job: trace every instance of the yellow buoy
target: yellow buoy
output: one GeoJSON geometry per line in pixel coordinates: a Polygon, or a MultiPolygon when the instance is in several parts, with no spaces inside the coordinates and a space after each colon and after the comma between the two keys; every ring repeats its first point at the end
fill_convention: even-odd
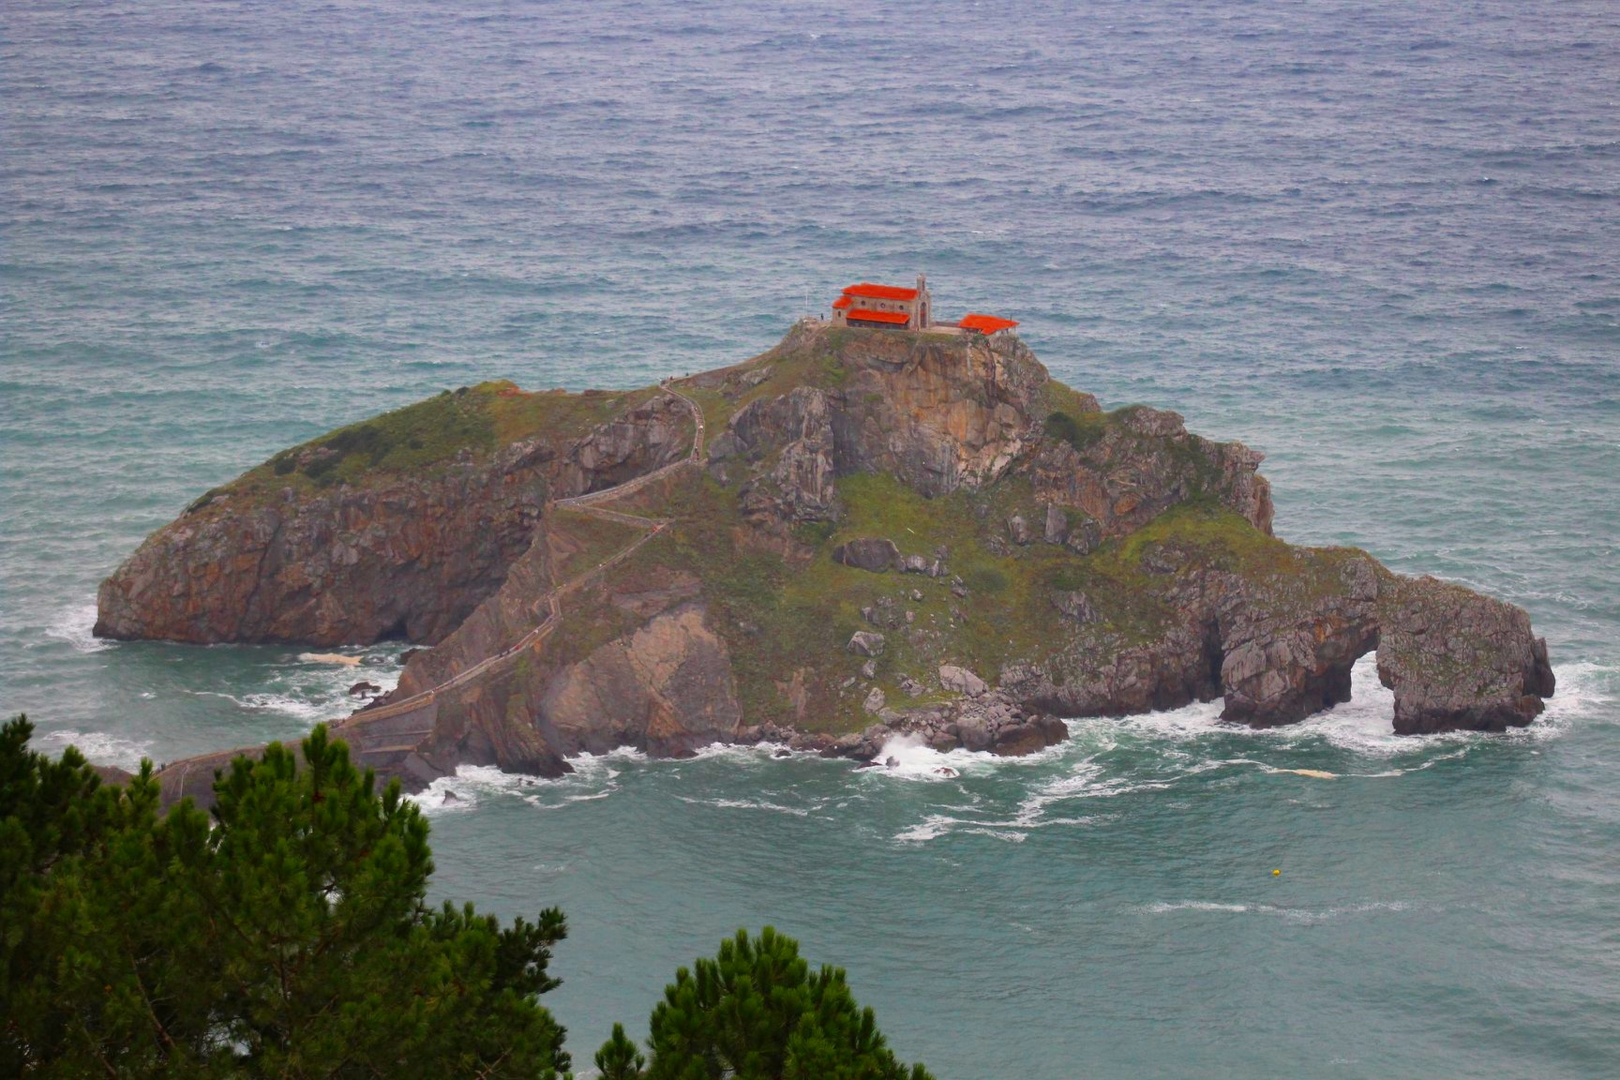
{"type": "Polygon", "coordinates": [[[1280,876],[1280,869],[1274,869],[1272,872],[1273,876],[1280,876]]]}

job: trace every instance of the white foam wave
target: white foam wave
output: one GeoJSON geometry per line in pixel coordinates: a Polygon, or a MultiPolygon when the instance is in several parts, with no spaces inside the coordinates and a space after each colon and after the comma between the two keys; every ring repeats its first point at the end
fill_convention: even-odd
{"type": "Polygon", "coordinates": [[[908,828],[895,835],[894,840],[905,843],[920,843],[935,839],[948,833],[961,820],[948,815],[932,814],[926,816],[923,821],[908,828]]]}
{"type": "Polygon", "coordinates": [[[1372,901],[1317,910],[1285,907],[1260,903],[1228,903],[1194,900],[1145,904],[1140,910],[1144,914],[1158,915],[1186,911],[1231,914],[1254,914],[1282,919],[1287,922],[1299,924],[1312,924],[1324,922],[1348,915],[1357,915],[1378,912],[1401,912],[1412,906],[1406,901],[1372,901]]]}
{"type": "Polygon", "coordinates": [[[46,637],[65,642],[80,653],[90,653],[102,651],[115,647],[115,642],[95,637],[93,630],[98,614],[97,604],[93,600],[61,610],[46,628],[46,637]]]}
{"type": "Polygon", "coordinates": [[[860,771],[862,777],[934,782],[955,780],[965,775],[983,774],[1002,766],[1028,767],[1048,764],[1061,758],[1066,753],[1065,744],[1060,743],[1032,754],[1019,757],[1007,757],[959,748],[944,752],[929,747],[920,735],[902,734],[889,737],[883,744],[871,766],[860,771]]]}
{"type": "Polygon", "coordinates": [[[298,654],[298,661],[309,663],[334,664],[349,667],[358,667],[362,661],[362,656],[339,653],[307,653],[298,654]]]}
{"type": "MultiPolygon", "coordinates": [[[[989,820],[983,817],[964,817],[938,812],[927,815],[922,822],[896,834],[894,840],[906,843],[922,843],[952,833],[984,835],[1020,843],[1035,829],[1061,825],[1088,826],[1097,820],[1092,816],[1048,817],[1047,806],[1071,800],[1104,798],[1136,791],[1166,787],[1166,782],[1103,775],[1103,768],[1091,757],[1072,764],[1071,773],[1044,781],[1019,803],[1009,819],[989,820]]],[[[982,813],[978,805],[948,808],[969,814],[982,813]]]]}
{"type": "MultiPolygon", "coordinates": [[[[1182,742],[1218,737],[1248,736],[1263,744],[1292,745],[1309,742],[1324,742],[1340,749],[1385,755],[1411,751],[1415,746],[1413,737],[1397,736],[1393,730],[1394,708],[1393,692],[1384,688],[1377,679],[1375,658],[1370,654],[1358,661],[1352,671],[1352,700],[1296,724],[1270,729],[1249,729],[1221,722],[1222,702],[1195,703],[1178,709],[1121,718],[1090,718],[1077,722],[1082,731],[1101,739],[1127,734],[1156,740],[1182,742]]],[[[1416,738],[1445,738],[1441,736],[1425,736],[1416,738]]]]}
{"type": "MultiPolygon", "coordinates": [[[[1397,735],[1394,731],[1394,693],[1379,683],[1373,654],[1361,658],[1352,669],[1352,699],[1298,723],[1270,729],[1250,729],[1220,722],[1221,702],[1198,703],[1174,710],[1122,718],[1091,718],[1069,722],[1073,736],[1099,744],[1112,742],[1125,735],[1185,744],[1216,737],[1253,739],[1257,750],[1269,746],[1291,749],[1323,744],[1360,755],[1387,758],[1403,755],[1426,754],[1439,747],[1476,745],[1484,740],[1543,739],[1560,735],[1573,720],[1596,716],[1615,701],[1617,672],[1594,663],[1578,663],[1555,668],[1559,689],[1547,702],[1546,712],[1528,727],[1503,734],[1459,731],[1420,735],[1397,735]]],[[[1434,761],[1454,757],[1456,753],[1429,759],[1402,772],[1431,767],[1434,761]]],[[[1346,774],[1362,776],[1398,774],[1396,772],[1346,774]]],[[[1264,762],[1252,762],[1267,768],[1276,768],[1264,762]]]]}
{"type": "Polygon", "coordinates": [[[250,691],[188,691],[197,696],[217,697],[230,701],[241,709],[256,712],[269,712],[291,717],[310,725],[343,717],[362,705],[366,699],[350,694],[350,687],[359,682],[369,682],[387,692],[397,685],[400,668],[391,649],[371,648],[347,649],[330,653],[304,653],[297,656],[296,662],[274,667],[263,680],[261,689],[250,691]]]}
{"type": "Polygon", "coordinates": [[[75,746],[90,763],[113,765],[130,770],[138,769],[142,758],[148,757],[151,744],[150,740],[132,740],[104,732],[92,731],[85,732],[67,729],[58,729],[53,731],[37,733],[33,740],[38,750],[55,757],[69,746],[75,746]]]}
{"type": "MultiPolygon", "coordinates": [[[[1141,792],[1169,789],[1192,778],[1219,770],[1248,770],[1270,776],[1298,776],[1316,782],[1395,778],[1451,761],[1504,736],[1470,731],[1399,737],[1393,731],[1393,693],[1378,684],[1373,656],[1359,662],[1353,674],[1354,698],[1331,711],[1285,728],[1256,730],[1221,723],[1218,701],[1129,718],[1090,718],[1068,722],[1071,739],[1035,757],[1040,764],[1062,766],[1062,775],[1038,779],[1005,821],[936,810],[893,836],[897,842],[922,843],[953,833],[977,832],[1007,838],[1058,824],[1091,825],[1091,816],[1060,816],[1061,806],[1141,792]],[[1337,751],[1339,756],[1318,764],[1321,750],[1337,751]]],[[[956,751],[944,755],[929,749],[913,736],[886,743],[878,761],[893,760],[893,765],[861,774],[927,781],[951,779],[950,768],[966,776],[1018,761],[956,751]]],[[[1530,728],[1505,738],[1546,738],[1556,735],[1572,716],[1591,715],[1594,705],[1607,702],[1614,674],[1589,664],[1558,673],[1562,685],[1544,717],[1530,728]]]]}
{"type": "Polygon", "coordinates": [[[602,754],[583,753],[566,759],[575,771],[553,778],[506,772],[495,766],[460,765],[453,775],[437,778],[412,798],[429,814],[470,810],[483,801],[504,797],[518,798],[538,810],[559,810],[573,804],[604,799],[620,790],[616,780],[624,763],[645,763],[648,759],[644,753],[628,746],[602,754]]]}
{"type": "Polygon", "coordinates": [[[757,799],[695,798],[677,796],[678,801],[691,805],[701,805],[719,808],[761,810],[787,814],[800,817],[807,817],[813,808],[793,807],[757,799]]]}
{"type": "Polygon", "coordinates": [[[567,759],[576,769],[585,768],[605,767],[614,761],[645,763],[651,760],[645,751],[626,745],[600,754],[594,754],[583,751],[576,755],[567,759]]]}
{"type": "Polygon", "coordinates": [[[1251,905],[1221,903],[1206,901],[1181,901],[1177,902],[1158,902],[1147,905],[1144,909],[1147,913],[1160,914],[1182,910],[1209,911],[1235,913],[1244,913],[1251,910],[1251,905]]]}
{"type": "Polygon", "coordinates": [[[330,701],[322,702],[300,695],[265,692],[238,695],[220,691],[187,691],[195,696],[204,697],[217,697],[230,701],[241,709],[258,712],[275,712],[312,723],[338,718],[350,711],[330,701]]]}
{"type": "Polygon", "coordinates": [[[431,814],[469,810],[488,798],[505,795],[528,796],[526,790],[559,783],[570,778],[550,779],[518,773],[505,772],[494,766],[461,765],[454,775],[436,778],[426,789],[411,797],[426,812],[431,814]]]}
{"type": "Polygon", "coordinates": [[[312,722],[335,718],[340,712],[334,713],[334,705],[288,694],[268,693],[255,693],[240,696],[225,695],[242,707],[253,710],[275,712],[312,722]]]}
{"type": "Polygon", "coordinates": [[[1530,738],[1545,738],[1564,733],[1574,722],[1602,718],[1612,723],[1619,715],[1614,707],[1620,696],[1620,669],[1592,662],[1579,662],[1553,667],[1557,685],[1554,695],[1546,701],[1545,711],[1537,720],[1517,734],[1530,738]]]}
{"type": "Polygon", "coordinates": [[[808,751],[794,751],[785,743],[763,741],[751,744],[715,742],[697,749],[690,760],[723,760],[742,765],[757,765],[777,758],[792,757],[819,757],[816,753],[808,751]]]}
{"type": "MultiPolygon", "coordinates": [[[[1297,725],[1259,731],[1219,722],[1220,702],[1128,718],[1092,718],[1068,721],[1071,739],[1027,758],[1008,758],[960,749],[940,753],[912,734],[888,738],[873,765],[856,772],[852,786],[815,804],[755,791],[740,797],[676,796],[689,805],[809,817],[822,807],[846,808],[852,800],[881,800],[885,780],[945,785],[946,800],[928,807],[921,820],[893,834],[893,842],[923,843],[956,833],[1018,843],[1036,829],[1058,826],[1092,827],[1112,814],[1074,813],[1082,807],[1129,794],[1171,789],[1212,773],[1302,778],[1311,782],[1338,783],[1404,776],[1465,755],[1504,736],[1469,732],[1410,737],[1393,734],[1393,694],[1377,683],[1374,658],[1368,656],[1356,665],[1352,701],[1297,725]],[[1032,769],[1022,799],[1010,807],[979,789],[976,781],[1010,768],[1032,769]]],[[[433,811],[465,809],[496,796],[520,797],[537,809],[559,810],[575,803],[606,799],[619,790],[617,779],[625,768],[649,764],[646,753],[624,746],[603,754],[582,753],[568,759],[575,772],[557,779],[509,776],[491,768],[468,767],[433,784],[418,800],[433,811]]],[[[1617,672],[1595,664],[1560,667],[1560,687],[1543,718],[1526,731],[1511,733],[1506,738],[1547,738],[1577,719],[1593,716],[1617,697],[1617,672]]],[[[817,757],[774,743],[744,745],[716,743],[698,750],[695,760],[722,762],[751,772],[785,756],[798,761],[817,757]]],[[[1251,905],[1243,907],[1298,921],[1336,917],[1359,907],[1315,911],[1251,905]]],[[[678,777],[676,763],[655,763],[678,777]]]]}
{"type": "Polygon", "coordinates": [[[1020,803],[1014,820],[1019,826],[1032,828],[1058,823],[1045,817],[1047,807],[1072,800],[1110,798],[1141,791],[1162,790],[1172,785],[1167,779],[1104,775],[1103,767],[1090,757],[1076,764],[1070,775],[1057,778],[1040,785],[1020,803]]]}

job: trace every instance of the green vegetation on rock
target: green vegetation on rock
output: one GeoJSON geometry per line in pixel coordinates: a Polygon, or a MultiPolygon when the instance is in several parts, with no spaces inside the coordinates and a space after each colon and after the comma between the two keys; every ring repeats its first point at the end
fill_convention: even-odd
{"type": "MultiPolygon", "coordinates": [[[[854,631],[871,628],[861,610],[904,592],[901,609],[915,612],[907,629],[886,630],[886,652],[878,660],[879,684],[896,693],[900,674],[931,671],[942,663],[958,663],[993,673],[1003,662],[1039,654],[1053,637],[1057,616],[1042,593],[1049,566],[1076,558],[1062,549],[1040,544],[998,556],[986,545],[986,521],[1003,520],[1013,506],[1028,502],[1028,483],[1011,479],[979,494],[961,491],[929,500],[888,475],[855,474],[837,481],[844,516],[835,526],[820,522],[799,531],[812,544],[784,558],[782,550],[761,544],[743,518],[734,492],[704,477],[644,511],[675,518],[679,525],[612,572],[618,587],[631,592],[660,566],[687,571],[701,581],[705,598],[715,608],[715,627],[728,639],[739,701],[751,722],[792,723],[804,730],[839,732],[858,730],[871,722],[859,699],[838,685],[861,665],[845,648],[854,631]],[[910,574],[876,574],[834,563],[830,553],[845,540],[880,536],[894,540],[902,553],[929,556],[943,546],[952,574],[961,577],[971,599],[954,597],[949,579],[910,574]],[[794,687],[807,705],[800,716],[793,704],[794,687]]],[[[596,604],[593,613],[574,612],[566,624],[571,634],[601,641],[614,616],[596,604]]]]}
{"type": "MultiPolygon", "coordinates": [[[[1135,532],[1084,555],[1040,541],[1021,546],[993,542],[1012,513],[1032,513],[1036,504],[1027,478],[1011,474],[981,489],[928,498],[889,475],[860,473],[837,479],[841,515],[836,522],[810,522],[794,528],[792,552],[762,542],[744,518],[734,491],[704,476],[663,497],[639,499],[636,512],[675,518],[677,526],[611,573],[617,589],[634,593],[661,567],[691,573],[714,612],[714,626],[729,644],[739,703],[751,723],[772,722],[835,735],[862,730],[874,718],[862,708],[864,695],[843,685],[865,661],[845,648],[856,630],[876,630],[886,637],[875,682],[895,704],[926,705],[937,695],[904,696],[902,676],[925,677],[943,664],[958,664],[992,678],[1007,663],[1041,663],[1074,634],[1052,600],[1058,592],[1083,591],[1098,618],[1084,630],[1095,639],[1123,648],[1158,641],[1178,620],[1173,577],[1143,564],[1148,553],[1170,548],[1183,563],[1232,573],[1268,587],[1280,605],[1297,606],[1342,589],[1341,564],[1366,555],[1353,549],[1301,549],[1269,536],[1211,498],[1196,498],[1175,506],[1135,532]],[[890,539],[902,554],[933,558],[942,551],[949,576],[870,572],[833,561],[837,545],[867,536],[890,539]],[[862,612],[885,604],[895,625],[873,625],[862,612]]],[[[609,604],[582,604],[568,614],[557,660],[567,663],[631,628],[634,622],[609,604]]]]}
{"type": "Polygon", "coordinates": [[[339,429],[279,453],[226,487],[215,489],[188,509],[200,510],[222,493],[279,490],[285,487],[320,489],[342,484],[363,485],[388,476],[416,476],[459,460],[481,461],[503,448],[526,439],[542,437],[561,444],[579,437],[624,410],[644,402],[657,393],[655,387],[625,392],[522,392],[511,381],[499,380],[442,392],[430,398],[339,429]]]}
{"type": "Polygon", "coordinates": [[[559,584],[568,582],[580,575],[588,573],[639,539],[645,532],[644,528],[594,516],[562,506],[554,507],[548,530],[553,562],[552,579],[559,584]]]}
{"type": "Polygon", "coordinates": [[[1045,433],[1050,437],[1061,439],[1077,450],[1083,452],[1101,440],[1107,428],[1107,418],[1105,414],[1087,413],[1076,415],[1066,411],[1054,410],[1047,417],[1044,423],[1045,433]]]}
{"type": "Polygon", "coordinates": [[[270,469],[278,476],[298,473],[323,485],[341,480],[352,482],[372,471],[402,472],[419,469],[454,456],[464,449],[476,454],[487,454],[495,445],[492,404],[502,384],[486,383],[474,388],[459,388],[344,428],[271,458],[270,469]]]}

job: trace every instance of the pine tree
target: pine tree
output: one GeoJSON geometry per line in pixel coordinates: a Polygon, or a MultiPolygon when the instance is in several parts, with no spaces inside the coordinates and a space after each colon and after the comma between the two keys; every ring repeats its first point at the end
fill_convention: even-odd
{"type": "Polygon", "coordinates": [[[615,1023],[610,1038],[597,1052],[594,1059],[601,1080],[641,1080],[645,1075],[645,1058],[626,1035],[622,1024],[615,1023]]]}
{"type": "Polygon", "coordinates": [[[125,788],[103,787],[75,750],[54,763],[26,748],[31,728],[21,716],[0,730],[0,853],[0,1074],[42,1076],[555,1077],[569,1067],[562,1029],[536,999],[558,983],[546,973],[552,948],[567,932],[561,912],[551,909],[506,927],[468,907],[429,908],[424,901],[432,866],[426,821],[393,781],[379,793],[372,772],[355,769],[344,746],[318,727],[296,752],[273,743],[258,761],[239,758],[217,782],[213,823],[186,800],[162,817],[149,761],[125,788]]]}
{"type": "MultiPolygon", "coordinates": [[[[716,959],[697,959],[694,969],[680,968],[651,1016],[651,1061],[643,1074],[650,1080],[932,1080],[922,1064],[907,1068],[896,1060],[876,1026],[873,1010],[858,1006],[846,983],[844,970],[825,966],[812,975],[795,941],[767,926],[756,939],[743,930],[722,944],[716,959]]],[[[629,1042],[617,1024],[613,1036],[597,1055],[598,1066],[607,1075],[606,1062],[623,1062],[629,1042]]],[[[639,1065],[617,1074],[632,1080],[642,1075],[639,1065]]]]}

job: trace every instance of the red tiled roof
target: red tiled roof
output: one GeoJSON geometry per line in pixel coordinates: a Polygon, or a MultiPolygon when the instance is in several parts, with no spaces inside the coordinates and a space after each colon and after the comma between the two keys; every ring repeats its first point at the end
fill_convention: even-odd
{"type": "Polygon", "coordinates": [[[864,282],[843,289],[843,295],[872,299],[911,301],[917,298],[917,290],[913,288],[904,288],[864,282]]]}
{"type": "Polygon", "coordinates": [[[835,310],[841,310],[850,307],[853,301],[851,297],[846,295],[841,297],[833,302],[832,307],[835,310]]]}
{"type": "Polygon", "coordinates": [[[853,308],[846,312],[846,320],[859,320],[901,325],[907,324],[911,319],[907,314],[900,312],[890,312],[864,308],[853,308]]]}
{"type": "Polygon", "coordinates": [[[969,314],[960,320],[958,326],[965,329],[978,331],[987,334],[992,334],[998,331],[1015,327],[1020,324],[1016,321],[994,316],[979,314],[969,314]]]}

